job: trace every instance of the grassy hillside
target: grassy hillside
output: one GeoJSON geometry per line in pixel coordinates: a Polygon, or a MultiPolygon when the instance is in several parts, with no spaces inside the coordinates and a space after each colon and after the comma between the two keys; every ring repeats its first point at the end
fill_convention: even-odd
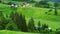
{"type": "Polygon", "coordinates": [[[60,23],[60,18],[59,20],[60,14],[60,10],[58,8],[58,16],[55,16],[54,13],[54,8],[53,11],[47,14],[44,13],[49,11],[49,9],[45,8],[40,8],[32,7],[28,8],[24,7],[26,8],[20,8],[17,10],[20,14],[21,11],[26,17],[28,22],[28,20],[32,17],[34,18],[35,22],[36,25],[39,20],[40,20],[42,24],[46,24],[45,23],[47,24],[54,29],[57,28],[59,28],[60,26],[58,25],[60,25],[59,21],[60,23]],[[51,15],[48,15],[49,14],[51,15]]]}
{"type": "Polygon", "coordinates": [[[21,32],[14,31],[4,30],[0,30],[0,34],[36,34],[38,33],[33,33],[21,32]]]}
{"type": "Polygon", "coordinates": [[[9,5],[0,4],[0,11],[2,11],[4,16],[6,17],[5,14],[10,14],[12,11],[17,11],[20,14],[21,13],[26,16],[26,19],[27,21],[26,22],[28,23],[29,19],[32,17],[34,18],[35,23],[37,25],[37,23],[38,21],[41,21],[41,24],[45,24],[45,23],[47,24],[54,29],[53,30],[55,30],[55,29],[60,27],[60,18],[59,17],[60,17],[60,10],[58,9],[58,15],[56,16],[54,15],[54,9],[52,9],[52,12],[49,12],[48,14],[45,14],[45,12],[48,12],[50,8],[49,9],[48,8],[37,8],[37,7],[18,7],[19,8],[11,9],[11,7],[9,5]],[[49,15],[50,14],[50,15],[49,15]]]}

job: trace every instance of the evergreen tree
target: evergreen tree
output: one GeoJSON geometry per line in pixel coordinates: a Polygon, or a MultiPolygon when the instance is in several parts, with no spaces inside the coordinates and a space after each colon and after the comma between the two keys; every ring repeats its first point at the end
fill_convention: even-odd
{"type": "Polygon", "coordinates": [[[22,21],[22,25],[21,23],[22,27],[22,29],[21,27],[22,31],[27,31],[27,26],[25,18],[25,16],[23,16],[22,21]]]}
{"type": "Polygon", "coordinates": [[[15,13],[15,22],[17,25],[18,29],[21,29],[22,25],[21,22],[21,18],[20,20],[21,16],[20,17],[18,13],[15,13]]]}
{"type": "Polygon", "coordinates": [[[31,31],[34,31],[35,29],[35,27],[33,18],[32,17],[29,21],[28,25],[28,29],[31,31]]]}
{"type": "Polygon", "coordinates": [[[14,21],[10,20],[11,21],[7,24],[5,29],[7,30],[11,30],[15,31],[19,29],[18,28],[16,24],[15,25],[14,21]]]}
{"type": "Polygon", "coordinates": [[[39,33],[41,29],[41,25],[39,20],[38,24],[38,28],[37,26],[39,33]]]}
{"type": "Polygon", "coordinates": [[[19,15],[16,11],[15,16],[16,23],[18,27],[21,31],[26,32],[27,31],[27,27],[25,18],[24,15],[23,17],[21,13],[19,17],[19,15]]]}
{"type": "Polygon", "coordinates": [[[0,17],[4,16],[3,15],[2,11],[0,11],[0,17]]]}
{"type": "Polygon", "coordinates": [[[57,15],[58,14],[57,9],[57,7],[55,7],[55,15],[57,15]]]}
{"type": "Polygon", "coordinates": [[[6,26],[9,22],[9,20],[3,17],[1,17],[0,26],[1,31],[2,30],[5,29],[6,26]]]}
{"type": "Polygon", "coordinates": [[[48,25],[44,24],[43,23],[42,28],[44,30],[46,29],[44,28],[48,28],[48,25]]]}
{"type": "Polygon", "coordinates": [[[14,29],[12,25],[8,27],[7,30],[13,30],[14,29]]]}
{"type": "Polygon", "coordinates": [[[54,4],[55,10],[54,14],[55,13],[56,16],[58,14],[57,9],[57,8],[59,4],[55,2],[54,4]]]}
{"type": "Polygon", "coordinates": [[[4,17],[2,12],[0,12],[0,28],[1,30],[5,29],[5,28],[9,21],[4,17]]]}
{"type": "Polygon", "coordinates": [[[15,16],[14,12],[11,12],[10,17],[11,20],[15,21],[15,16]]]}

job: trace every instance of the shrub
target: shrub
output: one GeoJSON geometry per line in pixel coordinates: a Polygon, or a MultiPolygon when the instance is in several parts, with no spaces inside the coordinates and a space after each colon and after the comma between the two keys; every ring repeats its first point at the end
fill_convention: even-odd
{"type": "Polygon", "coordinates": [[[55,34],[60,34],[60,30],[59,30],[55,32],[57,33],[55,34]]]}

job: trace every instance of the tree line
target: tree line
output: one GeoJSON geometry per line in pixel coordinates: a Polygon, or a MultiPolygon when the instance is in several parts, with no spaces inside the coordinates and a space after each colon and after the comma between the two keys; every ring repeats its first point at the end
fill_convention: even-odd
{"type": "Polygon", "coordinates": [[[6,17],[4,17],[2,12],[0,10],[0,30],[6,30],[4,29],[9,30],[11,30],[16,31],[14,30],[18,31],[19,29],[19,31],[28,32],[44,32],[42,31],[47,30],[49,32],[53,31],[51,30],[53,29],[49,30],[48,29],[49,26],[46,24],[41,25],[40,21],[39,20],[37,26],[35,26],[34,20],[32,16],[31,19],[30,18],[28,25],[26,22],[25,16],[21,14],[19,15],[17,12],[13,13],[15,12],[10,12],[12,13],[8,16],[7,14],[6,17]]]}
{"type": "MultiPolygon", "coordinates": [[[[44,33],[49,33],[53,32],[52,28],[51,28],[46,24],[41,24],[41,22],[39,20],[37,26],[36,26],[33,18],[32,16],[28,23],[27,25],[25,17],[22,13],[20,14],[16,12],[11,12],[8,16],[7,14],[5,18],[3,15],[3,13],[4,12],[0,11],[0,30],[7,30],[16,31],[29,32],[44,33]]],[[[59,32],[60,29],[57,29],[54,33],[57,33],[55,34],[60,33],[60,30],[59,32]]]]}

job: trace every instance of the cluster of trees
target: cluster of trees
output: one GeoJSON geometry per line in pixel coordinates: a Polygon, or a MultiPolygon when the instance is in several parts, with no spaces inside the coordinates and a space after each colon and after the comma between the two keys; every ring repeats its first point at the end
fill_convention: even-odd
{"type": "Polygon", "coordinates": [[[12,1],[17,1],[28,2],[35,2],[35,0],[14,0],[12,1]]]}
{"type": "Polygon", "coordinates": [[[4,17],[2,12],[0,12],[0,30],[6,30],[4,29],[9,30],[14,30],[12,31],[17,30],[18,31],[19,30],[25,32],[41,32],[45,31],[43,32],[47,31],[50,32],[50,30],[48,30],[48,25],[44,24],[42,26],[39,20],[37,26],[35,26],[34,21],[34,20],[31,16],[31,20],[30,18],[28,25],[26,22],[25,15],[24,17],[21,13],[20,16],[16,11],[15,13],[13,12],[12,11],[10,15],[6,15],[6,17],[4,17]]]}
{"type": "Polygon", "coordinates": [[[49,8],[50,7],[47,1],[48,0],[42,0],[34,5],[37,7],[49,8]]]}
{"type": "MultiPolygon", "coordinates": [[[[12,31],[18,30],[16,31],[20,30],[18,31],[29,32],[36,32],[43,33],[47,33],[52,32],[52,29],[47,29],[50,27],[46,24],[41,24],[39,20],[37,26],[35,26],[34,20],[32,16],[28,23],[27,25],[26,21],[25,16],[21,14],[19,14],[16,12],[10,12],[12,13],[8,15],[7,14],[5,18],[3,15],[3,13],[4,12],[0,11],[0,30],[14,30],[12,31]]],[[[60,33],[60,31],[58,29],[55,33],[58,34],[56,33],[60,33]]]]}
{"type": "Polygon", "coordinates": [[[9,2],[4,2],[0,0],[0,3],[10,5],[15,3],[9,2]]]}
{"type": "MultiPolygon", "coordinates": [[[[60,5],[57,2],[54,3],[54,8],[52,7],[51,9],[50,8],[48,12],[45,12],[45,14],[48,14],[48,13],[52,12],[53,9],[54,9],[54,15],[58,15],[58,6],[60,5]]],[[[50,15],[50,14],[49,15],[50,15]]]]}

